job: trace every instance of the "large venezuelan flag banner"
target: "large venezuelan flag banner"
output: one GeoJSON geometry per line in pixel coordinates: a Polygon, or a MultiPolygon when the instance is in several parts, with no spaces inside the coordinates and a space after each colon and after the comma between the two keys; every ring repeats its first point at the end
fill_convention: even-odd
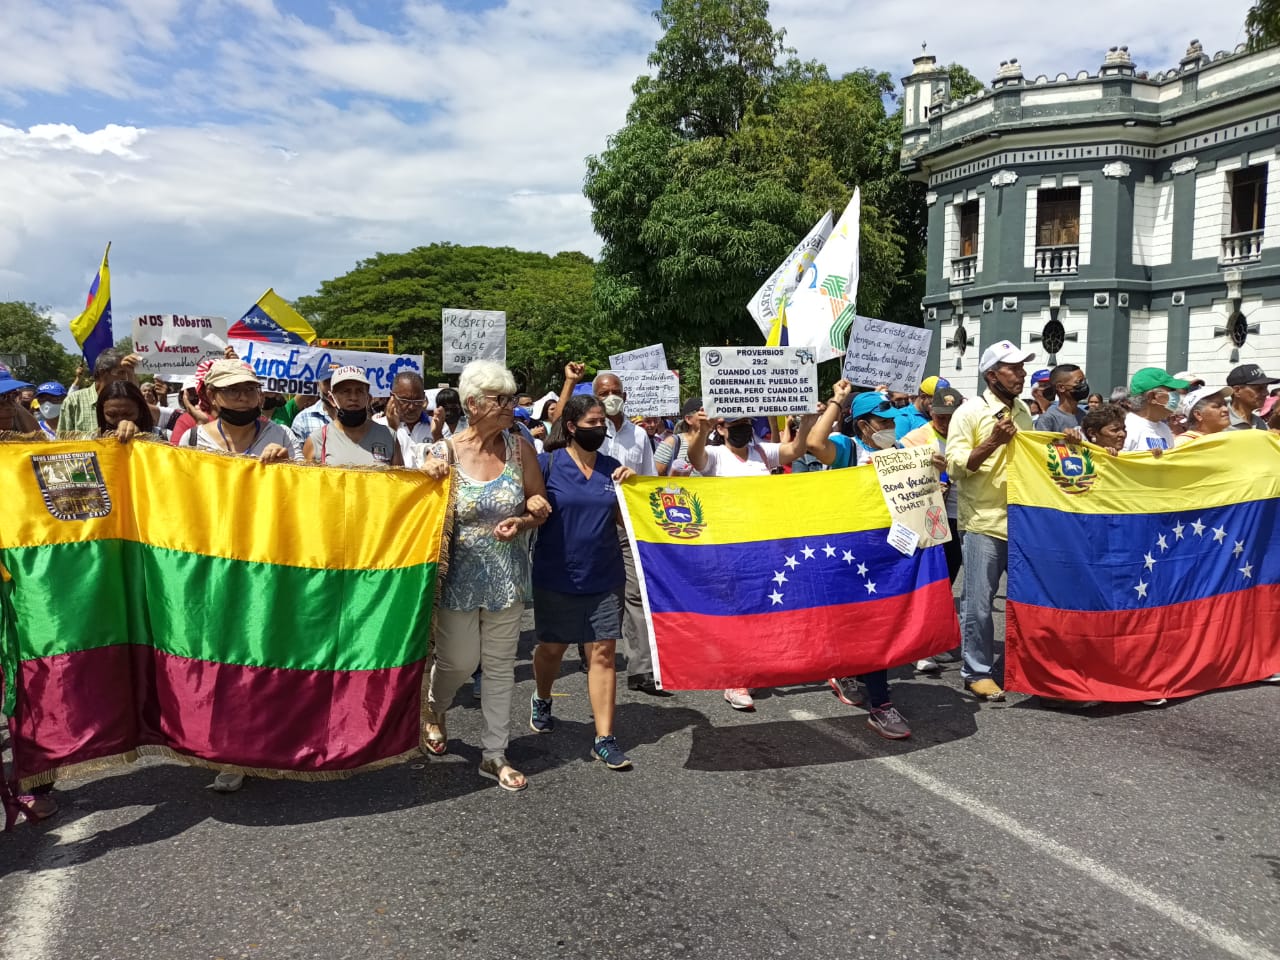
{"type": "Polygon", "coordinates": [[[1259,680],[1280,670],[1280,437],[1249,429],[1199,439],[1156,458],[1145,452],[1112,457],[1095,447],[1069,448],[1052,435],[1032,433],[1016,436],[1009,467],[1009,555],[1006,686],[1017,691],[1073,700],[1135,701],[1186,696],[1259,680]]]}
{"type": "Polygon", "coordinates": [[[655,680],[665,689],[705,689],[776,686],[852,675],[902,665],[958,645],[959,631],[942,546],[934,546],[905,557],[886,542],[890,518],[873,467],[825,472],[745,478],[636,478],[618,486],[650,624],[655,680]]]}
{"type": "Polygon", "coordinates": [[[142,753],[174,753],[195,764],[232,767],[265,776],[333,777],[392,760],[413,751],[419,740],[420,696],[449,488],[413,471],[369,472],[275,464],[134,440],[0,444],[0,579],[0,643],[16,776],[27,787],[142,753]]]}

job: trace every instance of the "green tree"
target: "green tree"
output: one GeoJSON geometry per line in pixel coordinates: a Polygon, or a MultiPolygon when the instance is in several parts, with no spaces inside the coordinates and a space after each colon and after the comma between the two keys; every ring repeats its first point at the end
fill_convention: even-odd
{"type": "Polygon", "coordinates": [[[68,385],[72,382],[77,361],[54,337],[55,326],[46,309],[31,303],[17,302],[0,302],[0,355],[25,358],[24,362],[14,363],[12,371],[15,378],[35,383],[53,380],[68,385]]]}
{"type": "Polygon", "coordinates": [[[582,253],[561,253],[554,256],[511,249],[438,243],[401,253],[377,253],[344,275],[322,283],[317,294],[300,298],[294,306],[310,320],[323,337],[395,336],[397,352],[424,353],[428,383],[441,380],[441,311],[445,308],[504,310],[507,314],[507,360],[522,389],[535,393],[559,387],[566,360],[582,360],[593,370],[606,365],[608,355],[626,347],[616,327],[599,322],[592,298],[593,262],[582,253]]]}
{"type": "Polygon", "coordinates": [[[1247,12],[1245,26],[1249,48],[1254,51],[1273,44],[1280,43],[1280,0],[1258,0],[1247,12]]]}

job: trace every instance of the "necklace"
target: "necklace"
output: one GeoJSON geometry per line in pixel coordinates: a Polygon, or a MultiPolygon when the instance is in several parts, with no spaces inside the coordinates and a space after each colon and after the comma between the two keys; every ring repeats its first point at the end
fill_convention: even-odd
{"type": "Polygon", "coordinates": [[[247,454],[254,446],[258,440],[263,428],[261,420],[255,421],[255,433],[253,439],[244,451],[237,451],[233,449],[231,442],[228,438],[223,428],[221,418],[219,418],[217,424],[219,432],[227,452],[247,454]]]}

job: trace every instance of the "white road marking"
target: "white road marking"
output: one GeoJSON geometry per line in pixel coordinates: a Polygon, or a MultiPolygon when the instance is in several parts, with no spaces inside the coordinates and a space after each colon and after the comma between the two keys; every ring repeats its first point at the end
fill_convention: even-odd
{"type": "MultiPolygon", "coordinates": [[[[945,783],[901,757],[876,755],[860,742],[839,732],[820,729],[822,735],[855,749],[875,762],[1041,853],[1083,874],[1095,882],[1145,907],[1200,938],[1217,949],[1243,960],[1280,960],[1280,955],[1259,944],[1253,943],[1173,902],[1151,889],[1096,860],[1029,827],[993,808],[990,804],[945,783]]],[[[811,711],[789,710],[791,718],[800,721],[811,721],[823,719],[811,711]]]]}

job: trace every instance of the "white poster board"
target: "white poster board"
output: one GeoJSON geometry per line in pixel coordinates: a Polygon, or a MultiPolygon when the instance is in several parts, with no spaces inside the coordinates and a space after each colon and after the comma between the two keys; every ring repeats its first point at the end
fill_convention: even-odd
{"type": "Polygon", "coordinates": [[[709,417],[782,416],[816,413],[818,398],[818,375],[817,358],[811,349],[804,347],[717,347],[700,349],[703,399],[709,417]]]}
{"type": "Polygon", "coordinates": [[[423,374],[423,355],[399,355],[240,340],[232,340],[231,344],[239,357],[250,365],[261,380],[265,391],[297,395],[317,395],[319,382],[329,377],[335,368],[352,364],[364,370],[371,384],[371,395],[375,397],[389,396],[395,376],[403,370],[423,374]]]}
{"type": "Polygon", "coordinates": [[[680,407],[679,377],[671,370],[614,370],[601,371],[596,375],[611,374],[618,377],[626,394],[626,414],[630,416],[653,417],[669,417],[678,415],[680,407]]]}
{"type": "Polygon", "coordinates": [[[609,363],[612,371],[651,370],[664,371],[668,370],[664,344],[661,343],[609,356],[609,363]]]}
{"type": "Polygon", "coordinates": [[[858,316],[854,320],[844,361],[843,378],[855,385],[871,387],[886,383],[890,391],[917,394],[923,377],[932,337],[932,330],[858,316]]]}
{"type": "Polygon", "coordinates": [[[446,373],[460,373],[467,363],[477,359],[493,360],[506,366],[506,315],[504,311],[453,309],[446,308],[442,312],[442,370],[446,373]]]}
{"type": "Polygon", "coordinates": [[[871,457],[893,525],[913,532],[910,549],[906,549],[891,536],[890,541],[896,548],[909,555],[918,546],[922,548],[948,542],[951,537],[940,481],[931,461],[937,447],[931,444],[925,446],[880,450],[871,457]]]}
{"type": "Polygon", "coordinates": [[[179,380],[193,373],[200,362],[208,357],[222,357],[226,346],[228,324],[226,318],[168,314],[138,316],[133,319],[133,349],[140,359],[139,373],[149,373],[163,380],[179,380]]]}

